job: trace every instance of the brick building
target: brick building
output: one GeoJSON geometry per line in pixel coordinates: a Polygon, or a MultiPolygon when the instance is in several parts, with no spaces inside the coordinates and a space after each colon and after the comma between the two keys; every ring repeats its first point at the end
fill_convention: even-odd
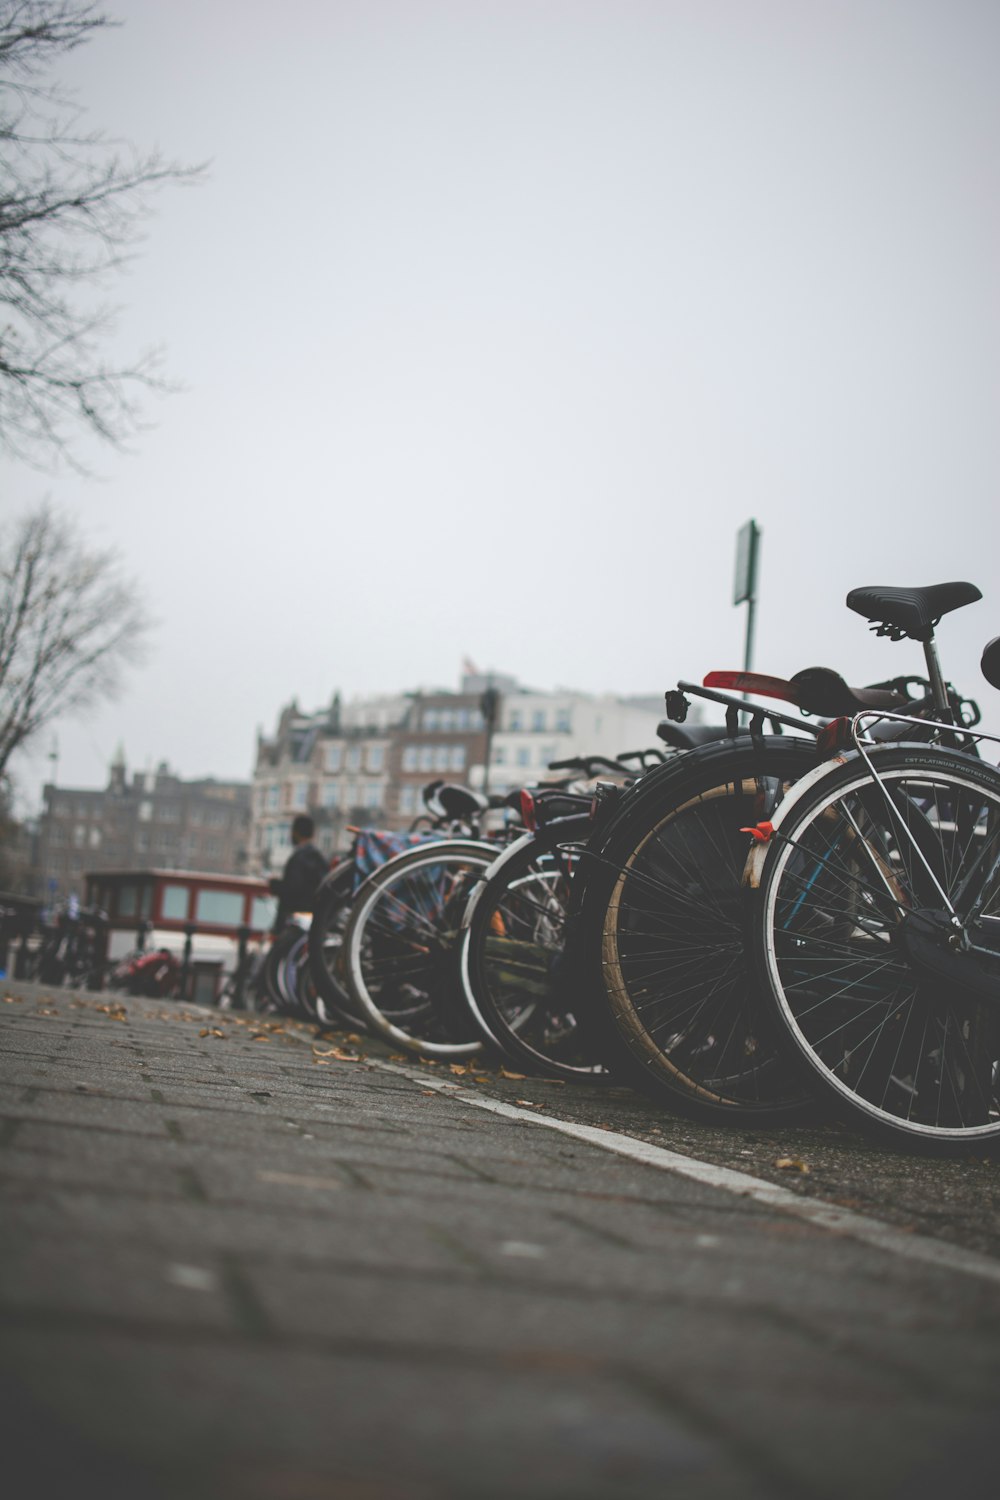
{"type": "Polygon", "coordinates": [[[43,810],[38,825],[37,864],[44,892],[58,898],[83,893],[83,872],[148,867],[226,874],[244,873],[250,825],[250,784],[205,778],[185,782],[162,762],[155,772],[135,772],[129,780],[121,754],[111,767],[106,789],[64,788],[49,784],[43,788],[43,810]]]}
{"type": "Polygon", "coordinates": [[[329,855],[349,845],[351,826],[373,825],[405,830],[420,810],[419,790],[436,777],[463,783],[482,770],[486,739],[478,694],[452,693],[444,690],[364,699],[343,705],[336,696],[328,709],[312,715],[302,713],[294,702],[281,713],[274,736],[258,735],[254,780],[250,870],[261,874],[280,869],[291,850],[291,825],[297,813],[308,812],[316,822],[318,846],[329,855]]]}
{"type": "Polygon", "coordinates": [[[657,745],[656,724],[662,713],[662,698],[624,699],[563,691],[533,692],[498,674],[469,674],[462,678],[459,692],[436,689],[342,703],[336,695],[327,709],[305,714],[294,702],[282,711],[274,735],[258,734],[249,872],[262,875],[280,870],[291,851],[290,830],[296,813],[308,812],[316,821],[318,846],[329,856],[350,846],[352,824],[405,830],[422,809],[421,789],[437,778],[482,788],[486,772],[487,730],[481,706],[483,691],[490,687],[500,696],[489,768],[489,789],[496,792],[545,779],[549,760],[584,753],[608,754],[657,745]]]}

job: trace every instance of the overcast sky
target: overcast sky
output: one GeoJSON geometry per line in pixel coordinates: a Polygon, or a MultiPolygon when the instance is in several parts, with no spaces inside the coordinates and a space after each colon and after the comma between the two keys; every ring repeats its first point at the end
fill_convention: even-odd
{"type": "MultiPolygon", "coordinates": [[[[850,586],[971,579],[985,599],[945,621],[938,635],[947,673],[1000,717],[1000,696],[977,676],[980,647],[1000,630],[998,494],[1000,6],[987,0],[287,0],[108,0],[122,22],[62,64],[95,126],[211,170],[205,185],[162,194],[140,258],[114,289],[123,308],[111,346],[121,358],[162,342],[182,393],[146,405],[152,424],[126,454],[85,450],[100,479],[3,466],[5,513],[47,496],[76,515],[94,541],[118,545],[159,623],[150,662],[111,709],[58,726],[60,783],[100,786],[119,740],[136,770],[165,758],[184,775],[249,776],[258,723],[270,728],[283,703],[457,682],[463,656],[536,685],[647,693],[741,660],[744,613],[730,604],[736,531],[752,515],[764,529],[756,666],[780,674],[823,662],[862,682],[921,666],[919,647],[876,641],[842,603],[850,586]]],[[[47,770],[48,734],[16,765],[29,811],[47,770]]]]}

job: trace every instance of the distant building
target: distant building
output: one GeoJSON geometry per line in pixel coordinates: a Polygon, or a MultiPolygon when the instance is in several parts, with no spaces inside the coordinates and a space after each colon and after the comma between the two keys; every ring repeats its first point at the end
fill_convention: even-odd
{"type": "Polygon", "coordinates": [[[291,825],[296,813],[308,812],[315,820],[317,844],[327,856],[348,848],[352,827],[366,825],[403,830],[422,812],[421,790],[431,781],[442,780],[483,787],[486,773],[487,729],[482,710],[482,696],[488,687],[499,693],[499,708],[492,740],[488,788],[497,794],[547,777],[549,761],[586,753],[610,755],[657,745],[656,726],[663,713],[662,697],[620,699],[565,691],[537,692],[522,688],[509,676],[466,673],[459,691],[425,689],[342,704],[337,694],[327,709],[304,713],[294,701],[281,712],[274,735],[258,734],[253,793],[249,873],[263,874],[280,869],[291,851],[291,825]]]}
{"type": "Polygon", "coordinates": [[[45,894],[61,898],[73,892],[82,895],[84,872],[149,867],[223,874],[243,874],[246,863],[250,822],[250,784],[206,778],[185,782],[162,762],[155,772],[138,772],[128,779],[123,754],[112,765],[106,789],[61,788],[48,783],[43,790],[43,811],[38,823],[37,863],[45,894]]]}
{"type": "Polygon", "coordinates": [[[622,753],[658,746],[656,727],[664,712],[662,698],[621,699],[610,695],[595,696],[566,690],[540,692],[521,689],[503,696],[499,721],[492,743],[489,790],[500,794],[530,782],[553,778],[549,763],[581,755],[603,755],[613,759],[622,753]]]}
{"type": "Polygon", "coordinates": [[[484,725],[477,694],[458,694],[441,690],[359,700],[344,705],[336,696],[327,710],[304,715],[294,702],[281,713],[274,736],[259,735],[254,775],[251,868],[254,874],[280,869],[291,850],[291,824],[297,813],[308,812],[316,822],[318,846],[329,855],[350,845],[352,827],[366,825],[405,830],[422,808],[419,792],[432,779],[466,782],[472,769],[481,777],[485,745],[484,725]]]}
{"type": "Polygon", "coordinates": [[[393,738],[390,763],[394,827],[407,827],[424,809],[420,792],[430,781],[439,780],[462,784],[481,783],[486,747],[486,728],[480,704],[481,693],[415,692],[410,700],[407,714],[393,738]]]}

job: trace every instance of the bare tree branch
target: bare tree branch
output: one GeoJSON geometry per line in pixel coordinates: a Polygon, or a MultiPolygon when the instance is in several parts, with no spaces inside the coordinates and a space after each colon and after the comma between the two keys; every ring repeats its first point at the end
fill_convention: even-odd
{"type": "Polygon", "coordinates": [[[0,779],[12,754],[48,723],[116,694],[125,668],[141,659],[151,625],[134,583],[121,577],[117,553],[110,550],[91,550],[84,544],[74,524],[45,505],[23,517],[0,542],[0,779]]]}
{"type": "Polygon", "coordinates": [[[158,374],[158,357],[149,354],[124,365],[107,364],[98,353],[112,321],[113,309],[81,300],[89,288],[101,288],[129,257],[126,252],[137,244],[153,193],[167,183],[193,183],[204,168],[190,168],[124,147],[100,133],[79,132],[80,109],[71,95],[46,77],[61,56],[115,24],[89,0],[0,0],[0,446],[34,464],[73,458],[73,440],[83,430],[119,447],[138,426],[141,392],[170,389],[158,374]]]}

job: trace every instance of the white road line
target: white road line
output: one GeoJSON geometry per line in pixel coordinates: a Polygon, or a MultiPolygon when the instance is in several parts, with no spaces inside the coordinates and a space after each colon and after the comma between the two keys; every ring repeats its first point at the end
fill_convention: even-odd
{"type": "Polygon", "coordinates": [[[615,1132],[525,1110],[407,1067],[370,1058],[368,1066],[407,1077],[423,1087],[505,1118],[547,1128],[631,1159],[737,1195],[793,1215],[819,1228],[838,1233],[902,1258],[1000,1283],[1000,1261],[927,1236],[914,1234],[853,1211],[803,1197],[783,1187],[730,1168],[718,1166],[615,1132]]]}

